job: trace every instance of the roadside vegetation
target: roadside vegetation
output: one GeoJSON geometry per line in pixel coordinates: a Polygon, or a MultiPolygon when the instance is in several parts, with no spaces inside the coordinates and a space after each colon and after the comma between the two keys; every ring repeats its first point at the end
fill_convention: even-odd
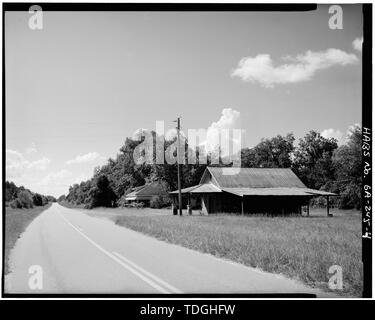
{"type": "Polygon", "coordinates": [[[29,224],[42,212],[50,207],[52,203],[49,203],[42,206],[36,206],[32,208],[24,209],[26,208],[21,209],[17,208],[6,207],[5,212],[5,255],[4,257],[5,267],[4,271],[6,275],[9,271],[9,257],[11,249],[13,248],[17,240],[20,236],[26,229],[29,224]]]}
{"type": "MultiPolygon", "coordinates": [[[[315,131],[310,131],[296,145],[294,135],[290,133],[284,136],[278,135],[272,138],[262,140],[254,148],[242,148],[241,153],[241,167],[291,168],[307,187],[336,193],[341,196],[333,198],[331,205],[342,209],[361,208],[361,127],[353,126],[345,144],[338,146],[337,140],[324,138],[321,134],[315,131]]],[[[139,140],[127,138],[119,153],[115,159],[109,159],[106,165],[96,168],[91,179],[71,186],[67,195],[60,196],[58,202],[67,202],[74,206],[82,206],[89,209],[97,207],[120,207],[125,206],[124,196],[135,188],[149,182],[158,181],[164,183],[167,190],[177,190],[177,166],[169,164],[136,164],[133,157],[136,147],[145,140],[141,135],[139,140]]],[[[211,161],[213,154],[208,154],[207,164],[183,164],[182,169],[182,188],[198,184],[207,165],[212,165],[211,161]]],[[[164,141],[164,151],[171,152],[176,149],[176,138],[164,141]]],[[[163,199],[153,199],[152,206],[158,208],[170,205],[170,201],[163,199]]],[[[325,205],[326,198],[318,198],[311,205],[325,205]]],[[[185,139],[185,160],[189,159],[188,141],[185,139]]],[[[161,139],[156,133],[152,132],[154,140],[161,139]]]]}
{"type": "Polygon", "coordinates": [[[362,293],[362,285],[363,281],[361,253],[361,219],[359,211],[351,211],[338,215],[336,211],[333,218],[324,217],[324,211],[316,216],[304,217],[244,217],[232,215],[186,216],[181,217],[169,215],[156,216],[127,214],[125,210],[122,215],[114,215],[109,217],[117,224],[165,241],[234,261],[252,267],[259,268],[265,271],[284,275],[301,281],[308,285],[328,291],[329,267],[336,264],[343,268],[344,288],[339,295],[360,297],[362,293]]]}
{"type": "Polygon", "coordinates": [[[27,189],[22,186],[18,187],[12,182],[6,181],[5,184],[5,203],[6,207],[9,207],[15,209],[20,209],[24,208],[29,209],[35,206],[44,206],[50,202],[56,202],[56,199],[52,196],[48,196],[42,195],[38,193],[33,192],[27,189]]]}
{"type": "Polygon", "coordinates": [[[50,206],[52,202],[56,202],[56,199],[52,196],[46,196],[31,191],[22,186],[18,187],[12,182],[6,181],[5,184],[5,274],[9,272],[8,262],[10,250],[13,248],[17,240],[31,222],[36,217],[50,206]]]}

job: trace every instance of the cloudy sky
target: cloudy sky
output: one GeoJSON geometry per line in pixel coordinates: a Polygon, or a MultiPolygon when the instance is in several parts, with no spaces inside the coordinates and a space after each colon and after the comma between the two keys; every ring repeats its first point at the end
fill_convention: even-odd
{"type": "Polygon", "coordinates": [[[343,140],[348,127],[361,121],[361,63],[362,14],[360,5],[343,5],[343,30],[331,30],[328,26],[328,6],[321,5],[317,11],[300,13],[220,12],[153,12],[44,12],[42,30],[31,30],[28,26],[29,13],[5,12],[6,95],[6,178],[36,191],[57,196],[67,192],[69,185],[91,177],[94,167],[115,156],[127,136],[131,136],[139,128],[155,129],[155,121],[164,120],[166,131],[174,126],[173,120],[178,116],[182,116],[183,129],[218,128],[237,128],[241,126],[244,131],[241,145],[254,146],[261,138],[292,132],[299,138],[310,130],[317,130],[325,135],[343,140]]]}

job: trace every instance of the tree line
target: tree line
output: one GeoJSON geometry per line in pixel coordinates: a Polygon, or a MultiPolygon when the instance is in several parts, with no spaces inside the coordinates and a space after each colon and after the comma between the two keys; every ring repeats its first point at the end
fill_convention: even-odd
{"type": "Polygon", "coordinates": [[[13,182],[7,181],[5,183],[5,202],[6,206],[13,208],[32,208],[35,206],[43,206],[50,202],[56,202],[56,199],[52,196],[48,196],[33,192],[23,186],[17,187],[13,182]]]}
{"type": "MultiPolygon", "coordinates": [[[[291,168],[307,187],[337,193],[341,195],[334,200],[334,205],[340,208],[361,208],[361,175],[362,157],[361,148],[362,134],[360,126],[354,126],[351,130],[345,143],[339,146],[337,140],[333,138],[326,138],[316,131],[310,131],[295,144],[295,136],[291,133],[261,140],[254,148],[242,148],[241,153],[241,167],[282,168],[291,168]]],[[[164,182],[168,190],[177,190],[177,164],[135,164],[133,157],[134,150],[142,141],[127,138],[114,160],[110,158],[105,165],[95,168],[93,177],[86,181],[70,186],[68,194],[60,197],[58,201],[67,201],[75,205],[82,205],[88,208],[103,206],[111,207],[124,204],[124,196],[135,187],[140,186],[148,182],[159,181],[164,182]]],[[[181,166],[182,188],[198,184],[205,169],[211,162],[209,153],[207,164],[185,164],[181,166]]],[[[176,139],[164,142],[165,151],[176,139]]],[[[185,139],[185,159],[188,160],[188,143],[185,139]]],[[[318,204],[326,200],[318,198],[314,203],[318,204]]],[[[226,164],[216,164],[216,166],[226,166],[226,164]]],[[[156,135],[153,131],[153,138],[157,139],[156,135]]]]}

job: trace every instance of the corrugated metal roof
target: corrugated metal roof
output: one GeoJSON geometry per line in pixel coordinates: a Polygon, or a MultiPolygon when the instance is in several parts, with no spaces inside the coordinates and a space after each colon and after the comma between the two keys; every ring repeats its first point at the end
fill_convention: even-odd
{"type": "MultiPolygon", "coordinates": [[[[307,188],[298,177],[294,174],[292,170],[288,168],[233,168],[207,167],[213,178],[211,183],[204,183],[180,190],[183,193],[192,193],[190,194],[221,192],[221,190],[227,192],[240,196],[310,196],[314,195],[327,196],[337,196],[337,194],[307,188]]],[[[169,194],[179,194],[177,189],[169,194]]],[[[206,171],[202,178],[205,176],[207,171],[206,171]]]]}
{"type": "Polygon", "coordinates": [[[206,183],[208,184],[203,184],[194,189],[190,191],[192,194],[197,193],[221,193],[222,191],[221,189],[214,185],[210,183],[206,183]]]}
{"type": "Polygon", "coordinates": [[[126,193],[126,197],[125,195],[126,199],[130,200],[134,200],[129,198],[135,198],[136,196],[136,192],[138,191],[133,191],[131,192],[127,194],[126,193]]]}
{"type": "Polygon", "coordinates": [[[308,193],[316,195],[327,196],[338,196],[338,194],[330,192],[329,192],[318,190],[307,188],[304,190],[308,193]]]}
{"type": "MultiPolygon", "coordinates": [[[[190,193],[194,194],[201,193],[218,193],[222,192],[222,190],[216,186],[211,183],[207,183],[205,184],[201,184],[186,188],[180,190],[182,194],[190,193]]],[[[168,192],[171,194],[178,194],[178,190],[174,190],[176,191],[168,192]]]]}
{"type": "Polygon", "coordinates": [[[208,167],[208,170],[221,188],[307,188],[302,182],[293,172],[290,168],[232,168],[208,167]]]}
{"type": "Polygon", "coordinates": [[[241,196],[296,196],[306,196],[310,195],[305,192],[304,192],[302,188],[224,188],[223,191],[241,196]]]}
{"type": "Polygon", "coordinates": [[[319,191],[306,188],[224,188],[223,191],[241,196],[301,196],[324,195],[335,195],[335,194],[323,192],[323,193],[319,191]]]}
{"type": "MultiPolygon", "coordinates": [[[[196,186],[192,186],[187,188],[181,189],[181,193],[188,193],[190,192],[196,188],[197,188],[201,185],[194,185],[196,186]]],[[[178,190],[174,190],[176,191],[169,192],[169,194],[178,194],[178,190]]]]}
{"type": "Polygon", "coordinates": [[[134,198],[147,197],[151,197],[157,195],[161,195],[166,194],[167,196],[167,192],[164,187],[160,182],[156,181],[151,183],[150,183],[140,187],[137,187],[137,189],[127,194],[125,198],[127,200],[134,200],[134,198]]]}
{"type": "Polygon", "coordinates": [[[146,187],[146,185],[141,185],[143,186],[139,186],[132,189],[134,190],[130,192],[131,193],[126,194],[126,198],[131,197],[136,197],[138,191],[139,191],[146,187]]]}

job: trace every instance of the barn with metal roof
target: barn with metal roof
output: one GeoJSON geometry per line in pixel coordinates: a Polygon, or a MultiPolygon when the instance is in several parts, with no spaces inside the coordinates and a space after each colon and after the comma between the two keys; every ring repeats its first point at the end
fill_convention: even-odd
{"type": "MultiPolygon", "coordinates": [[[[307,188],[299,178],[294,173],[290,168],[249,168],[207,167],[203,174],[199,184],[188,188],[182,189],[181,192],[189,204],[192,198],[199,199],[201,206],[201,210],[203,214],[222,212],[260,213],[281,214],[301,214],[302,210],[302,206],[308,206],[310,199],[315,196],[326,196],[328,201],[330,196],[336,196],[336,194],[319,190],[307,188]]],[[[169,193],[177,200],[178,190],[169,193]]],[[[327,215],[329,215],[329,204],[327,207],[327,215]]]]}
{"type": "Polygon", "coordinates": [[[164,184],[158,181],[156,181],[137,187],[133,188],[130,193],[126,194],[125,199],[126,202],[142,202],[147,205],[149,205],[152,198],[152,197],[157,196],[168,196],[168,193],[164,184]]]}

